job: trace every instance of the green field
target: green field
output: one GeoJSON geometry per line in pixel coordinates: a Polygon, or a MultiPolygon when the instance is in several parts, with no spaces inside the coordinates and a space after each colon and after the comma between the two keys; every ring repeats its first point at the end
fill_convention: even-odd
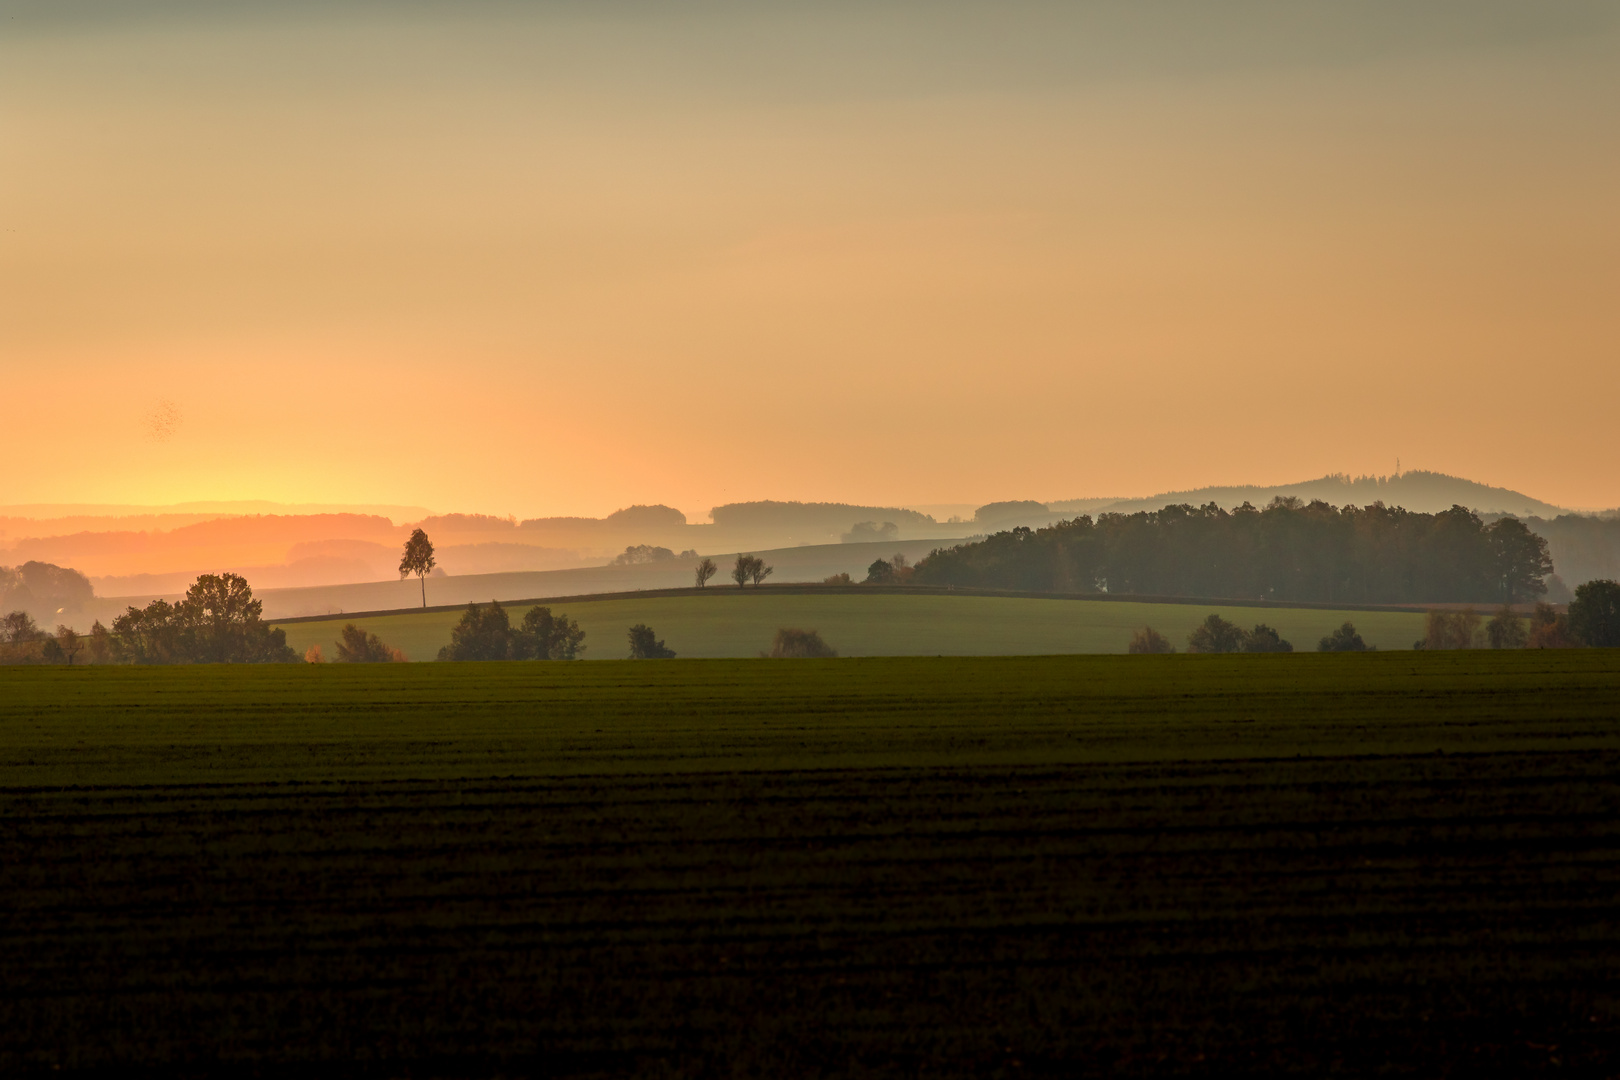
{"type": "MultiPolygon", "coordinates": [[[[1342,611],[1205,604],[1148,603],[965,595],[833,594],[740,590],[715,587],[698,594],[555,603],[553,609],[577,619],[587,634],[586,659],[615,659],[627,656],[626,631],[633,623],[646,622],[682,657],[750,657],[768,649],[779,627],[815,628],[842,656],[971,655],[1029,655],[1125,652],[1133,630],[1149,624],[1183,648],[1188,633],[1213,611],[1247,629],[1260,621],[1275,627],[1300,650],[1313,651],[1319,639],[1348,620],[1354,622],[1364,639],[1381,650],[1408,649],[1424,634],[1422,614],[1400,611],[1342,611]]],[[[427,612],[287,623],[288,642],[300,651],[319,643],[329,657],[345,621],[357,621],[414,660],[431,660],[447,642],[459,612],[427,612]]],[[[528,605],[510,606],[513,623],[519,622],[528,605]]]]}
{"type": "Polygon", "coordinates": [[[1078,656],[634,663],[0,669],[0,1072],[103,1075],[938,1075],[1214,1074],[1613,1075],[1620,1067],[1620,651],[1141,657],[1078,656]]]}

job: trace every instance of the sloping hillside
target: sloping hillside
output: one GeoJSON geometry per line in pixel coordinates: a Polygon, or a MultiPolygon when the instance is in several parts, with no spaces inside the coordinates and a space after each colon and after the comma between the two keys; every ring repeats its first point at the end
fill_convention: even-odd
{"type": "Polygon", "coordinates": [[[1061,500],[1047,504],[1052,510],[1089,513],[1130,512],[1161,509],[1164,505],[1185,503],[1199,506],[1214,502],[1227,510],[1246,501],[1260,508],[1276,497],[1295,497],[1307,502],[1319,499],[1334,505],[1368,505],[1377,501],[1419,512],[1437,513],[1457,504],[1482,513],[1499,513],[1550,518],[1569,511],[1516,491],[1434,472],[1415,470],[1391,476],[1352,477],[1338,473],[1299,483],[1268,486],[1249,485],[1192,489],[1102,503],[1094,499],[1061,500]]]}

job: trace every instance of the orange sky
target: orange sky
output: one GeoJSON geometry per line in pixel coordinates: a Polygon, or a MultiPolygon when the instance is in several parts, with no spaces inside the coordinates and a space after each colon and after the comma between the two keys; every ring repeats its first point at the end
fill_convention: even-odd
{"type": "Polygon", "coordinates": [[[301,502],[392,502],[528,516],[604,512],[635,502],[668,502],[698,519],[716,502],[775,497],[912,505],[1134,493],[1419,467],[1455,473],[1574,507],[1620,506],[1620,10],[1610,3],[1252,4],[475,4],[398,6],[239,3],[228,18],[179,0],[137,19],[96,0],[20,6],[0,45],[0,403],[14,465],[0,472],[0,504],[262,498],[301,502]]]}

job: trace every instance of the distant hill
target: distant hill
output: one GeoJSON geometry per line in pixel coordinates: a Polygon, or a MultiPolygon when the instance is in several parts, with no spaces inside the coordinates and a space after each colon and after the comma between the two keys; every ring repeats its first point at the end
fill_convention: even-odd
{"type": "Polygon", "coordinates": [[[1550,518],[1570,511],[1514,491],[1431,471],[1415,470],[1388,477],[1335,474],[1299,483],[1269,486],[1210,487],[1164,493],[1148,497],[1105,502],[1095,499],[1064,500],[1047,503],[1053,511],[1096,514],[1160,509],[1166,505],[1186,503],[1198,506],[1213,502],[1226,509],[1248,502],[1260,508],[1276,497],[1297,497],[1307,502],[1319,499],[1336,506],[1351,504],[1365,506],[1377,501],[1419,512],[1435,513],[1457,504],[1479,512],[1550,518]]]}
{"type": "Polygon", "coordinates": [[[897,507],[882,507],[820,502],[806,503],[768,500],[728,504],[711,509],[711,518],[716,527],[731,529],[794,529],[842,534],[861,521],[894,523],[903,531],[908,527],[932,527],[938,525],[932,517],[915,511],[897,507]]]}

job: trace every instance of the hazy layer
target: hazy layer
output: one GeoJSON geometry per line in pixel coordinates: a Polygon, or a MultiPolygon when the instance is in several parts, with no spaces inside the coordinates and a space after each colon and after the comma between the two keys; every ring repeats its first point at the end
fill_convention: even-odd
{"type": "Polygon", "coordinates": [[[225,499],[423,504],[524,514],[603,513],[638,501],[701,508],[759,497],[922,503],[1159,490],[1418,466],[1478,477],[1570,506],[1620,504],[1616,294],[1620,294],[1620,37],[1611,3],[912,5],[415,4],[102,4],[0,4],[0,403],[11,442],[39,459],[0,478],[0,503],[225,499]]]}

